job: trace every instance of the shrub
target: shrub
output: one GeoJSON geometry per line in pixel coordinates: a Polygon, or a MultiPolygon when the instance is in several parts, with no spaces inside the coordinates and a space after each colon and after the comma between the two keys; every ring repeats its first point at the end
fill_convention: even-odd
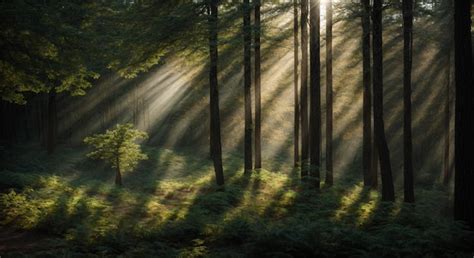
{"type": "Polygon", "coordinates": [[[94,147],[94,151],[86,155],[90,158],[103,160],[112,166],[111,167],[116,169],[116,173],[115,184],[121,186],[122,184],[122,180],[121,173],[133,170],[137,165],[140,160],[144,160],[148,158],[147,155],[142,153],[139,145],[135,143],[136,140],[148,138],[147,133],[134,129],[132,124],[124,124],[122,125],[118,124],[114,130],[108,130],[103,134],[98,134],[84,139],[85,143],[94,147]]]}

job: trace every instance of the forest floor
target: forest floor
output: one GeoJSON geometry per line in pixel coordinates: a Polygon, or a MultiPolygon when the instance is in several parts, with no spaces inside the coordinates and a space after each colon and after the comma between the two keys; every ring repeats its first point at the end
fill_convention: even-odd
{"type": "Polygon", "coordinates": [[[69,256],[178,257],[312,257],[316,256],[413,257],[434,257],[458,255],[471,257],[474,252],[474,237],[451,220],[448,189],[442,186],[416,186],[417,205],[408,205],[398,200],[394,204],[381,202],[378,192],[364,189],[356,168],[330,188],[323,186],[319,192],[300,182],[297,171],[258,171],[249,176],[243,176],[241,157],[231,155],[225,157],[226,185],[222,188],[215,187],[211,161],[196,158],[189,153],[152,148],[146,148],[149,158],[135,172],[124,174],[124,187],[118,188],[113,185],[114,172],[100,163],[85,158],[86,149],[60,148],[54,156],[48,156],[36,147],[27,146],[1,151],[0,203],[0,257],[40,256],[45,257],[69,256]]]}

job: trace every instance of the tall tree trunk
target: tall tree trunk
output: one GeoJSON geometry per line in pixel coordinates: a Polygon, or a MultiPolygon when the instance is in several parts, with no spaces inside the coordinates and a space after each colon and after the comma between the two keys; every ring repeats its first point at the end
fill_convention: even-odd
{"type": "Polygon", "coordinates": [[[46,145],[48,154],[52,154],[54,151],[56,146],[57,130],[57,108],[56,93],[55,89],[51,89],[48,96],[48,115],[47,132],[47,136],[46,145]]]}
{"type": "Polygon", "coordinates": [[[390,155],[384,129],[383,106],[383,47],[382,24],[382,10],[383,0],[374,0],[373,13],[372,12],[373,26],[373,76],[374,98],[374,125],[375,135],[380,162],[381,169],[382,189],[382,201],[394,201],[395,199],[391,165],[390,159],[390,155]]]}
{"type": "Polygon", "coordinates": [[[363,67],[363,158],[362,162],[364,183],[364,187],[373,187],[373,174],[374,172],[372,156],[372,116],[371,71],[371,59],[370,49],[371,45],[370,40],[370,0],[361,0],[361,3],[363,10],[361,21],[362,25],[362,45],[363,67]]]}
{"type": "Polygon", "coordinates": [[[211,154],[213,162],[217,185],[224,185],[224,178],[222,162],[221,131],[220,126],[219,94],[218,89],[217,67],[218,59],[218,0],[211,0],[209,6],[208,20],[209,28],[209,42],[210,64],[209,81],[210,79],[210,138],[211,154]]]}
{"type": "Polygon", "coordinates": [[[299,26],[298,17],[298,5],[297,0],[293,0],[294,20],[293,26],[294,46],[294,105],[294,167],[298,167],[300,162],[299,161],[300,157],[299,156],[299,145],[300,139],[299,134],[300,126],[299,128],[300,122],[299,102],[298,79],[298,74],[299,52],[298,31],[299,26]]]}
{"type": "Polygon", "coordinates": [[[302,143],[301,154],[301,176],[304,181],[309,175],[309,132],[308,99],[308,27],[307,29],[308,21],[308,0],[301,0],[301,18],[300,22],[301,26],[301,46],[302,52],[301,69],[300,104],[301,126],[301,139],[302,143]]]}
{"type": "Polygon", "coordinates": [[[255,97],[255,169],[259,169],[262,168],[261,138],[261,48],[260,44],[261,22],[261,5],[260,0],[255,0],[254,14],[255,30],[254,40],[255,48],[255,97]]]}
{"type": "Polygon", "coordinates": [[[455,122],[455,190],[454,213],[455,219],[465,221],[473,231],[474,229],[474,160],[472,157],[472,152],[474,148],[474,124],[472,121],[472,115],[474,111],[474,93],[472,75],[473,71],[472,62],[471,26],[470,1],[463,1],[459,0],[454,2],[455,10],[454,16],[455,32],[455,73],[456,91],[455,122]]]}
{"type": "Polygon", "coordinates": [[[244,95],[245,123],[244,156],[245,162],[244,166],[246,174],[251,173],[253,168],[252,153],[252,117],[251,84],[251,18],[251,9],[250,5],[249,0],[244,0],[243,7],[243,26],[244,48],[244,95]]]}
{"type": "Polygon", "coordinates": [[[320,0],[310,0],[310,137],[310,176],[316,187],[320,188],[320,170],[321,164],[320,160],[321,154],[321,99],[320,66],[320,0]]]}
{"type": "Polygon", "coordinates": [[[327,0],[326,5],[326,103],[327,107],[326,112],[326,179],[325,184],[329,186],[333,185],[333,150],[332,146],[333,134],[333,71],[332,40],[332,28],[333,24],[332,17],[332,0],[327,0]]]}
{"type": "Polygon", "coordinates": [[[443,181],[444,185],[448,185],[450,181],[452,172],[451,173],[450,154],[450,130],[451,112],[450,107],[451,103],[450,98],[451,92],[450,94],[451,82],[451,50],[448,55],[447,68],[446,93],[445,102],[445,139],[444,162],[444,172],[443,181]]]}
{"type": "Polygon", "coordinates": [[[403,22],[404,44],[404,202],[411,203],[415,202],[414,189],[413,161],[412,159],[413,155],[412,144],[412,111],[411,94],[412,88],[411,84],[412,66],[413,38],[413,0],[403,0],[403,22]]]}

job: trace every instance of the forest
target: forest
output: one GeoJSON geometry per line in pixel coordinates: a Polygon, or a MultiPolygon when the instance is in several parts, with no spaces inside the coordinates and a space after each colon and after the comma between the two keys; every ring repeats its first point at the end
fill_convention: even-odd
{"type": "Polygon", "coordinates": [[[1,0],[0,11],[0,258],[19,257],[474,257],[474,156],[474,104],[472,40],[473,0],[57,0],[1,0]]]}

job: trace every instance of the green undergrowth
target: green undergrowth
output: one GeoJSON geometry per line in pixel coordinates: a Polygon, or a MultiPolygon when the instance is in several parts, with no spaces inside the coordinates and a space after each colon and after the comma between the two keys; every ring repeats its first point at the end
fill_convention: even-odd
{"type": "Polygon", "coordinates": [[[240,157],[225,157],[226,187],[215,187],[212,166],[208,160],[169,150],[147,148],[148,159],[134,172],[124,175],[124,188],[113,187],[113,172],[96,162],[83,158],[84,150],[63,149],[51,158],[41,152],[20,150],[26,154],[4,153],[2,160],[0,206],[0,227],[18,232],[36,232],[51,237],[51,244],[1,252],[2,257],[38,256],[44,257],[74,256],[173,257],[336,257],[352,256],[373,257],[438,257],[456,255],[473,255],[473,237],[442,210],[449,201],[448,190],[440,186],[417,186],[417,205],[406,205],[399,200],[394,203],[382,203],[378,192],[365,189],[356,178],[340,178],[335,186],[317,191],[301,183],[296,171],[258,171],[249,176],[243,176],[240,157]]]}

